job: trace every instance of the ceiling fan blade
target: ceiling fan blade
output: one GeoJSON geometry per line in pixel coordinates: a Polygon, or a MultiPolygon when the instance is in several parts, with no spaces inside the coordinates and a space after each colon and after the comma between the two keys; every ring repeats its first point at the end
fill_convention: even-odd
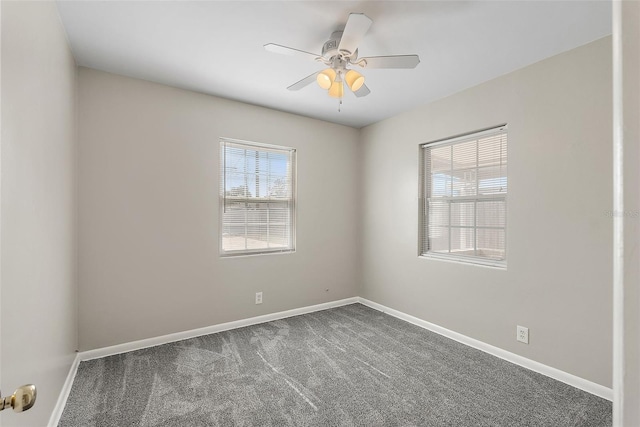
{"type": "Polygon", "coordinates": [[[387,56],[365,57],[358,60],[357,64],[365,68],[371,69],[376,68],[385,68],[408,69],[415,68],[420,62],[419,55],[396,55],[394,56],[387,56]]]}
{"type": "Polygon", "coordinates": [[[308,76],[288,87],[286,88],[291,91],[295,91],[299,90],[316,81],[316,77],[319,72],[319,71],[308,76]]]}
{"type": "Polygon", "coordinates": [[[357,96],[355,97],[362,97],[366,96],[371,93],[370,89],[364,84],[361,86],[362,87],[353,93],[357,96]]]}
{"type": "Polygon", "coordinates": [[[338,48],[339,51],[348,51],[351,55],[356,51],[362,39],[369,29],[373,21],[368,17],[362,13],[351,13],[349,16],[340,41],[338,48]]]}
{"type": "Polygon", "coordinates": [[[308,59],[315,60],[321,56],[319,55],[293,48],[271,43],[264,45],[265,50],[270,52],[292,56],[297,56],[304,57],[308,59]]]}

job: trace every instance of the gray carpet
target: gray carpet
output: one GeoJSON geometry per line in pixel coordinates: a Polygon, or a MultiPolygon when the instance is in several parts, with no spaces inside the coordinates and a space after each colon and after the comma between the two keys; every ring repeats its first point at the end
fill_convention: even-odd
{"type": "Polygon", "coordinates": [[[610,402],[359,304],[346,306],[224,332],[81,363],[59,426],[487,426],[611,426],[612,410],[610,402]]]}

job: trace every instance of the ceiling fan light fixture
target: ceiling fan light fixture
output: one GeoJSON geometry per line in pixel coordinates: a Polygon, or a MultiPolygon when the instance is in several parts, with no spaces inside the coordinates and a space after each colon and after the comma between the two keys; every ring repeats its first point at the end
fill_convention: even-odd
{"type": "Polygon", "coordinates": [[[264,48],[268,51],[276,53],[304,57],[317,63],[322,63],[329,68],[320,71],[316,71],[291,85],[286,88],[291,91],[297,91],[312,84],[314,79],[322,89],[327,90],[330,96],[339,99],[341,105],[345,84],[359,98],[369,95],[371,92],[365,83],[365,77],[358,72],[349,68],[357,66],[367,69],[413,69],[420,63],[419,55],[401,55],[360,57],[358,53],[360,44],[373,22],[370,18],[363,13],[350,13],[343,30],[333,32],[328,40],[323,46],[321,55],[293,48],[272,43],[265,44],[264,48]]]}
{"type": "Polygon", "coordinates": [[[349,70],[345,76],[345,80],[349,88],[354,92],[355,92],[363,86],[365,79],[363,75],[354,70],[349,70]]]}
{"type": "Polygon", "coordinates": [[[336,98],[342,98],[344,93],[344,87],[342,82],[334,81],[331,85],[328,92],[329,96],[336,98]]]}
{"type": "Polygon", "coordinates": [[[332,85],[334,81],[336,76],[336,72],[331,68],[327,68],[319,73],[318,74],[316,79],[319,86],[323,89],[328,90],[332,85]]]}

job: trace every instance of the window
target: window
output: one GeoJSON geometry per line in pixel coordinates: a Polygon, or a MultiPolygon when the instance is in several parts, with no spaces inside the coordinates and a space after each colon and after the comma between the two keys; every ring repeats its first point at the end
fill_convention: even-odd
{"type": "Polygon", "coordinates": [[[227,139],[221,139],[220,144],[221,155],[220,204],[220,251],[222,256],[291,252],[295,250],[295,149],[227,139]]]}
{"type": "Polygon", "coordinates": [[[506,216],[507,194],[507,138],[506,125],[484,131],[421,145],[421,152],[420,255],[497,266],[506,266],[506,216]]]}

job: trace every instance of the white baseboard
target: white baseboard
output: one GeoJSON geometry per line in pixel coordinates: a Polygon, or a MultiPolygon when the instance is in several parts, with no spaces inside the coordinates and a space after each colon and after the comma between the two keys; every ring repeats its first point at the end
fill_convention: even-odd
{"type": "Polygon", "coordinates": [[[76,352],[76,355],[64,383],[55,406],[48,423],[48,427],[57,427],[71,390],[72,386],[80,361],[80,354],[76,352]]]}
{"type": "Polygon", "coordinates": [[[225,323],[161,336],[77,353],[64,384],[48,423],[48,427],[57,427],[70,393],[77,370],[80,362],[146,348],[196,337],[276,320],[342,306],[359,302],[357,297],[350,298],[289,310],[225,323]]]}
{"type": "Polygon", "coordinates": [[[582,390],[610,401],[613,401],[613,390],[601,385],[538,362],[469,337],[399,311],[360,297],[356,299],[362,304],[441,335],[461,343],[533,371],[557,380],[582,390]]]}
{"type": "Polygon", "coordinates": [[[362,304],[408,322],[515,364],[539,373],[608,400],[613,401],[613,393],[611,389],[560,370],[526,358],[442,327],[399,311],[360,297],[353,297],[345,299],[250,318],[166,335],[78,353],[71,367],[49,422],[50,427],[57,426],[70,392],[80,362],[146,348],[196,337],[267,322],[356,303],[362,304]]]}
{"type": "Polygon", "coordinates": [[[195,329],[131,342],[87,351],[79,353],[80,360],[84,361],[118,354],[183,340],[196,337],[267,322],[285,318],[333,308],[358,302],[358,297],[352,297],[350,298],[274,313],[259,316],[195,329]]]}

